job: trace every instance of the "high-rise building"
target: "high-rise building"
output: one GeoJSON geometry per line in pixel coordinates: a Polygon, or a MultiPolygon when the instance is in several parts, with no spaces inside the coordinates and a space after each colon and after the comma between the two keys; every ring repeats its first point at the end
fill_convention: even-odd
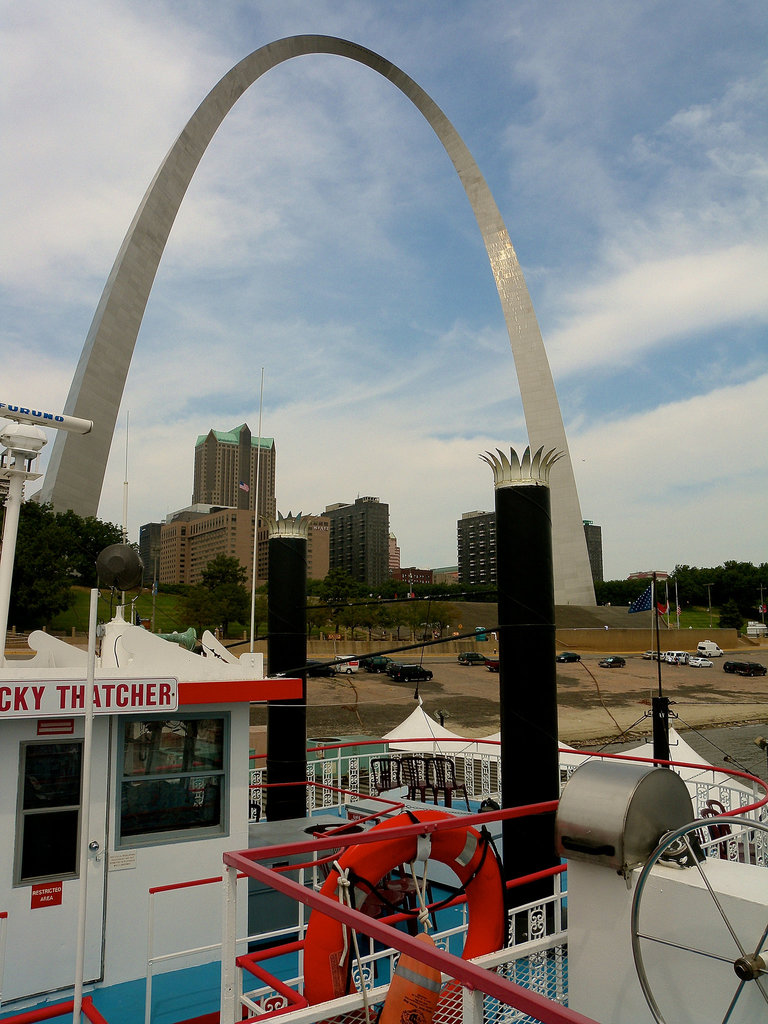
{"type": "Polygon", "coordinates": [[[193,585],[199,583],[208,564],[220,555],[236,558],[246,571],[246,585],[250,590],[253,564],[253,513],[246,509],[224,508],[199,504],[169,515],[161,528],[160,582],[164,584],[184,583],[193,585]]]}
{"type": "Polygon", "coordinates": [[[372,586],[378,586],[388,578],[389,560],[389,507],[377,497],[361,497],[352,504],[340,503],[327,506],[324,514],[330,522],[329,567],[344,570],[354,579],[372,586]]]}
{"type": "Polygon", "coordinates": [[[210,430],[207,435],[200,435],[195,445],[193,494],[192,502],[253,511],[256,506],[256,479],[258,466],[259,514],[263,517],[274,517],[276,513],[275,486],[275,470],[276,456],[274,438],[253,438],[247,423],[226,431],[210,430]]]}
{"type": "Polygon", "coordinates": [[[473,511],[464,513],[457,524],[458,556],[458,577],[461,584],[495,585],[497,581],[496,566],[496,512],[473,511]]]}
{"type": "Polygon", "coordinates": [[[390,532],[388,540],[388,566],[390,575],[395,576],[400,567],[400,549],[395,535],[390,532]]]}
{"type": "MultiPolygon", "coordinates": [[[[246,571],[246,587],[251,588],[253,565],[253,530],[254,512],[247,510],[197,504],[169,515],[160,530],[159,582],[165,584],[183,583],[192,585],[199,583],[208,564],[220,555],[235,558],[246,571]]],[[[311,516],[308,535],[307,556],[307,578],[323,579],[328,572],[329,522],[324,516],[311,516]]],[[[263,522],[259,529],[256,575],[256,586],[266,583],[268,576],[268,526],[263,522]]]]}
{"type": "Polygon", "coordinates": [[[139,554],[143,564],[142,586],[147,587],[151,586],[154,580],[159,579],[160,554],[161,550],[161,533],[162,523],[146,523],[139,528],[139,554]]]}
{"type": "Polygon", "coordinates": [[[588,520],[584,520],[583,523],[592,578],[594,583],[603,582],[603,555],[601,527],[588,520]]]}

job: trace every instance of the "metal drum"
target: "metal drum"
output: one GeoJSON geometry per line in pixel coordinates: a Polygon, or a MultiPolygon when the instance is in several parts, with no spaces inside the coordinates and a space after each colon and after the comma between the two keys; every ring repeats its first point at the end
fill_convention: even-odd
{"type": "Polygon", "coordinates": [[[692,821],[694,817],[691,799],[684,781],[670,769],[622,762],[593,760],[580,766],[566,785],[560,800],[556,820],[556,849],[562,857],[608,867],[625,876],[631,869],[645,863],[663,835],[692,821]]]}

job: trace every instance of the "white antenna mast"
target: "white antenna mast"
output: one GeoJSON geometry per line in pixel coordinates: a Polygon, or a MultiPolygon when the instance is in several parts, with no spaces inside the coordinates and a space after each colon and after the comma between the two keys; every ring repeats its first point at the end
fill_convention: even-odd
{"type": "Polygon", "coordinates": [[[259,480],[261,455],[263,397],[264,375],[264,369],[262,366],[261,375],[257,453],[255,483],[254,510],[254,527],[252,577],[250,636],[250,653],[254,653],[255,627],[255,597],[257,570],[260,482],[259,480]]]}
{"type": "Polygon", "coordinates": [[[126,419],[125,456],[125,466],[123,490],[122,527],[123,543],[128,543],[128,530],[127,526],[128,510],[128,448],[129,422],[130,412],[127,410],[126,419]]]}

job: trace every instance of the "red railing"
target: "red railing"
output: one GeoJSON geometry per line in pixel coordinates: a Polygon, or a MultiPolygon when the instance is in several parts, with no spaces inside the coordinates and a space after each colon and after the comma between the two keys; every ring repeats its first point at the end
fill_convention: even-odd
{"type": "MultiPolygon", "coordinates": [[[[51,1020],[70,1015],[74,1012],[74,999],[34,1010],[25,1011],[10,1017],[3,1018],[3,1024],[33,1024],[40,1021],[51,1020]]],[[[81,1007],[83,1015],[93,1024],[109,1024],[103,1016],[93,1004],[91,997],[87,996],[82,999],[81,1007]]]]}
{"type": "MultiPolygon", "coordinates": [[[[310,889],[259,863],[260,859],[294,856],[320,850],[377,842],[384,838],[380,833],[369,832],[348,836],[338,834],[333,837],[224,854],[224,862],[231,869],[244,873],[310,907],[337,920],[363,934],[439,970],[470,990],[478,990],[547,1024],[597,1024],[594,1020],[551,1001],[494,973],[437,948],[429,947],[382,920],[377,920],[310,889]]],[[[551,813],[557,808],[557,800],[539,804],[475,815],[462,815],[461,826],[485,824],[495,821],[551,813]]],[[[390,840],[456,828],[456,819],[440,820],[397,826],[387,830],[386,840],[390,840]]],[[[553,874],[563,870],[558,867],[542,873],[553,874]]],[[[531,879],[519,879],[520,885],[531,879]]]]}

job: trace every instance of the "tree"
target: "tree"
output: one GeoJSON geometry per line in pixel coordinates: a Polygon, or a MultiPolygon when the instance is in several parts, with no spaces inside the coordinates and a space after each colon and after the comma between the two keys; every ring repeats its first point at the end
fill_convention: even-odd
{"type": "Polygon", "coordinates": [[[232,582],[224,582],[215,587],[211,592],[212,600],[212,607],[216,621],[221,625],[224,638],[228,635],[230,622],[237,622],[244,623],[249,620],[250,610],[250,601],[248,593],[243,585],[232,582]]]}
{"type": "Polygon", "coordinates": [[[189,588],[181,603],[184,615],[187,621],[197,629],[198,636],[213,623],[215,618],[211,591],[205,587],[198,585],[189,588]]]}
{"type": "Polygon", "coordinates": [[[741,613],[737,603],[734,599],[730,599],[722,605],[719,623],[719,628],[734,628],[741,631],[744,625],[744,618],[741,613]]]}
{"type": "Polygon", "coordinates": [[[247,572],[237,558],[220,554],[210,561],[201,574],[201,584],[211,590],[215,590],[223,584],[235,584],[244,588],[247,577],[247,572]]]}
{"type": "Polygon", "coordinates": [[[250,598],[245,586],[246,570],[236,558],[220,554],[210,561],[201,574],[201,584],[192,588],[184,603],[186,613],[192,619],[199,630],[206,628],[215,629],[219,624],[225,637],[228,633],[230,623],[236,621],[243,623],[250,620],[250,598]]]}
{"type": "Polygon", "coordinates": [[[23,504],[20,512],[10,604],[9,623],[23,630],[48,624],[53,617],[71,605],[71,585],[96,585],[96,559],[101,549],[122,541],[122,532],[118,527],[92,517],[82,518],[73,512],[55,513],[51,505],[29,501],[23,504]]]}
{"type": "Polygon", "coordinates": [[[319,596],[322,603],[328,605],[329,618],[335,622],[335,632],[339,632],[339,626],[341,610],[349,605],[354,599],[360,595],[360,585],[347,573],[343,569],[335,568],[330,570],[319,588],[319,596]]]}

